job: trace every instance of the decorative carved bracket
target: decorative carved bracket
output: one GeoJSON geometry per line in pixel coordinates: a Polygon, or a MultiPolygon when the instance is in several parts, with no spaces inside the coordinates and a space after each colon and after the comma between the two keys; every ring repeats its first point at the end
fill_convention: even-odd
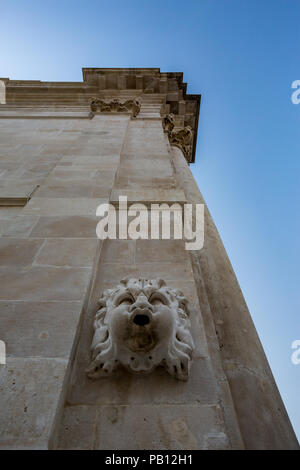
{"type": "Polygon", "coordinates": [[[164,132],[168,134],[169,135],[172,131],[175,125],[175,121],[174,116],[173,114],[168,114],[166,115],[165,115],[162,121],[164,132]]]}
{"type": "Polygon", "coordinates": [[[162,366],[167,370],[169,374],[180,380],[188,380],[189,366],[194,346],[190,330],[190,322],[186,299],[178,289],[168,287],[162,279],[126,279],[121,281],[119,285],[105,291],[99,301],[94,321],[94,335],[91,346],[92,354],[92,361],[86,372],[89,378],[95,379],[108,376],[121,365],[129,371],[137,373],[149,373],[157,367],[162,366]]]}
{"type": "Polygon", "coordinates": [[[173,130],[175,123],[174,114],[169,114],[165,115],[162,121],[164,131],[168,134],[170,145],[176,146],[180,148],[188,162],[190,162],[192,153],[193,135],[193,131],[190,126],[186,126],[182,129],[177,130],[173,130]]]}
{"type": "Polygon", "coordinates": [[[122,112],[126,113],[131,112],[132,117],[136,117],[140,111],[141,105],[138,99],[127,100],[123,103],[119,101],[121,100],[115,99],[111,101],[105,101],[99,98],[93,97],[90,102],[90,106],[91,110],[90,117],[91,118],[98,112],[113,113],[117,113],[122,112]]]}
{"type": "Polygon", "coordinates": [[[169,137],[170,144],[176,146],[181,149],[184,155],[188,162],[191,160],[192,147],[193,137],[193,132],[191,126],[187,126],[182,129],[178,131],[172,131],[169,137]]]}

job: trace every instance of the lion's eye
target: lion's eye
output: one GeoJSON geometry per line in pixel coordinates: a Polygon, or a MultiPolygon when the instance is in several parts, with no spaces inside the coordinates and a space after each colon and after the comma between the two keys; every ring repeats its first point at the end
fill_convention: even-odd
{"type": "Polygon", "coordinates": [[[131,305],[134,301],[134,299],[133,298],[128,296],[129,297],[126,297],[120,300],[118,304],[121,305],[131,305]]]}
{"type": "Polygon", "coordinates": [[[164,304],[165,306],[166,302],[165,299],[161,296],[156,294],[154,295],[152,295],[149,300],[150,301],[152,305],[157,305],[164,304]]]}

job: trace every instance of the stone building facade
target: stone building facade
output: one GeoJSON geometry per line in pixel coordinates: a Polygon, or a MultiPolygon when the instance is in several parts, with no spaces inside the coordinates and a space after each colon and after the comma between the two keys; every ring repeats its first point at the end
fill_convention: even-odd
{"type": "Polygon", "coordinates": [[[96,207],[109,202],[118,210],[119,196],[126,196],[129,203],[141,203],[148,207],[152,203],[205,204],[188,166],[195,158],[200,95],[188,95],[182,73],[163,73],[158,69],[109,69],[85,68],[82,82],[53,82],[0,80],[0,339],[6,347],[6,364],[0,364],[0,449],[295,449],[298,444],[237,281],[215,226],[205,205],[204,244],[202,250],[186,251],[183,239],[98,239],[96,207]],[[140,312],[129,320],[135,323],[130,338],[118,336],[123,326],[113,327],[114,314],[109,314],[117,306],[114,295],[124,288],[134,299],[118,299],[126,311],[140,312]],[[93,372],[100,377],[96,380],[87,373],[91,360],[91,343],[95,334],[93,372]],[[157,311],[162,318],[158,332],[150,329],[157,311]],[[123,352],[131,340],[132,358],[123,352]],[[160,351],[153,349],[151,341],[162,345],[160,351]],[[105,354],[108,339],[111,354],[105,354]],[[172,323],[174,331],[166,332],[172,323]]]}

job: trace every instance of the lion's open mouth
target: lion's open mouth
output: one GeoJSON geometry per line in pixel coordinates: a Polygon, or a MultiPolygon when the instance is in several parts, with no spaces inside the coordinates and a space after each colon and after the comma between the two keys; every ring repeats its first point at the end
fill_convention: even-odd
{"type": "Polygon", "coordinates": [[[134,323],[139,326],[144,326],[150,323],[150,319],[148,315],[144,314],[136,314],[133,319],[133,323],[134,323]]]}

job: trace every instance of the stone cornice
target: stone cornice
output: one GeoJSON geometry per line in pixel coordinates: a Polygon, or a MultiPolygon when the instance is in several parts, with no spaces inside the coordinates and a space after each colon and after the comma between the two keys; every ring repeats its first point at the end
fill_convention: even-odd
{"type": "MultiPolygon", "coordinates": [[[[36,80],[23,81],[19,80],[0,79],[5,86],[6,104],[40,106],[52,105],[56,107],[81,106],[85,108],[89,105],[93,97],[106,102],[118,99],[123,105],[128,100],[138,99],[141,103],[143,108],[143,118],[146,118],[147,108],[143,104],[154,102],[160,106],[160,114],[163,119],[165,115],[172,114],[174,118],[173,141],[172,145],[178,145],[184,134],[185,143],[188,136],[192,138],[190,151],[185,151],[185,155],[189,163],[195,161],[195,155],[199,112],[201,95],[191,95],[186,92],[187,86],[183,79],[183,72],[161,72],[159,68],[83,68],[83,82],[43,82],[36,80]],[[188,127],[191,129],[192,134],[185,132],[174,136],[188,127]]],[[[96,112],[101,112],[98,108],[96,112]]]]}

